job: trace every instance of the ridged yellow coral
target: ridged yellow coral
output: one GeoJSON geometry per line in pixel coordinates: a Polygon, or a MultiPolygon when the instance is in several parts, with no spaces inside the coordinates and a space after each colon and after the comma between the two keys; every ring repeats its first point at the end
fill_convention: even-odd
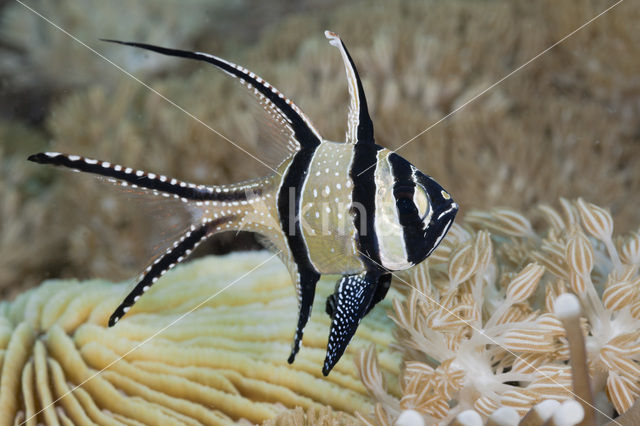
{"type": "MultiPolygon", "coordinates": [[[[357,348],[374,343],[380,348],[387,348],[393,327],[383,308],[378,308],[364,321],[348,351],[329,377],[322,376],[321,367],[326,345],[329,318],[324,312],[324,298],[331,293],[334,283],[324,280],[320,285],[311,321],[306,330],[301,352],[293,365],[286,363],[296,317],[296,298],[287,272],[278,260],[263,252],[250,252],[221,257],[204,258],[178,268],[159,281],[116,327],[106,328],[107,317],[126,292],[128,284],[114,284],[103,281],[50,281],[20,296],[13,302],[3,302],[0,311],[0,343],[2,362],[0,381],[0,426],[27,420],[28,426],[44,422],[51,424],[223,424],[243,419],[256,423],[272,418],[287,408],[302,407],[310,413],[328,413],[327,406],[336,410],[344,421],[353,421],[356,410],[367,412],[373,406],[354,368],[353,355],[357,348]],[[203,302],[195,311],[185,314],[203,302]]],[[[381,359],[382,368],[392,377],[399,373],[399,357],[384,349],[381,359]]]]}

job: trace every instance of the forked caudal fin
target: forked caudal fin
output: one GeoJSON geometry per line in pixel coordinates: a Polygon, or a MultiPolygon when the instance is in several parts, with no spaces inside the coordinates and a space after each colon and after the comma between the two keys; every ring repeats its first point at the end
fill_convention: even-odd
{"type": "MultiPolygon", "coordinates": [[[[241,201],[247,198],[246,188],[242,191],[231,191],[226,187],[198,185],[135,169],[112,164],[108,162],[91,159],[75,155],[68,155],[55,152],[45,152],[29,156],[27,160],[38,163],[64,167],[74,170],[93,174],[104,177],[116,184],[149,190],[155,193],[182,199],[184,201],[204,202],[209,201],[241,201]]],[[[258,187],[250,189],[254,191],[259,191],[258,187]]]]}
{"type": "Polygon", "coordinates": [[[211,186],[197,185],[118,165],[113,165],[108,162],[90,159],[75,155],[68,155],[55,152],[46,152],[30,156],[28,160],[38,163],[59,166],[104,177],[118,185],[144,189],[160,195],[171,196],[196,205],[203,205],[207,214],[198,219],[198,223],[192,225],[186,233],[178,240],[141,275],[136,286],[118,307],[109,319],[109,326],[115,325],[139,299],[159,278],[189,255],[203,240],[217,232],[228,230],[235,219],[242,219],[238,214],[244,210],[236,206],[233,214],[226,207],[250,203],[261,194],[262,189],[256,184],[241,184],[230,186],[211,186]],[[210,210],[213,206],[220,206],[210,210]]]}

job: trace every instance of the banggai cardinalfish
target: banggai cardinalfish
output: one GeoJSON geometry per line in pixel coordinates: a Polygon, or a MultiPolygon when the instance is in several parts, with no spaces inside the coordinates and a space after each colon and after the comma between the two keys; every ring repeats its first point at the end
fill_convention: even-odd
{"type": "Polygon", "coordinates": [[[109,326],[114,326],[163,274],[185,258],[200,242],[216,233],[240,229],[257,233],[267,246],[277,252],[289,270],[297,291],[299,314],[292,350],[287,362],[292,363],[300,347],[304,329],[310,316],[317,282],[322,274],[342,275],[326,304],[326,310],[332,320],[323,372],[326,376],[343,354],[363,317],[384,298],[390,285],[392,271],[407,269],[419,263],[432,253],[450,228],[458,209],[450,194],[435,181],[397,154],[376,144],[362,84],[352,58],[337,34],[326,31],[330,44],[339,49],[345,66],[350,97],[345,144],[325,140],[304,113],[292,102],[266,81],[244,68],[210,54],[170,49],[141,43],[110,41],[163,54],[208,62],[240,81],[254,95],[284,136],[282,143],[287,153],[272,174],[252,182],[218,186],[197,185],[168,177],[79,156],[48,152],[31,155],[29,160],[39,163],[61,166],[106,177],[119,185],[141,188],[162,196],[178,198],[189,205],[193,222],[186,233],[146,269],[135,287],[110,317],[109,326]]]}

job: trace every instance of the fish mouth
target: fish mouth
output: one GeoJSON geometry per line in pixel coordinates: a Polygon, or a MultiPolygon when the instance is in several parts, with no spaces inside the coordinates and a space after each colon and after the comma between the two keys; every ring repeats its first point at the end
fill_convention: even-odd
{"type": "Polygon", "coordinates": [[[430,221],[429,225],[426,230],[430,228],[438,228],[442,223],[452,222],[458,212],[459,206],[456,202],[451,201],[449,204],[433,214],[430,221]]]}
{"type": "Polygon", "coordinates": [[[458,211],[459,207],[458,203],[452,202],[449,208],[441,212],[438,216],[438,220],[444,221],[445,220],[450,219],[452,222],[455,217],[458,211]]]}
{"type": "Polygon", "coordinates": [[[424,237],[431,245],[425,258],[429,256],[438,246],[446,235],[452,225],[459,208],[458,204],[452,201],[446,209],[443,209],[432,217],[430,224],[424,231],[424,237]]]}

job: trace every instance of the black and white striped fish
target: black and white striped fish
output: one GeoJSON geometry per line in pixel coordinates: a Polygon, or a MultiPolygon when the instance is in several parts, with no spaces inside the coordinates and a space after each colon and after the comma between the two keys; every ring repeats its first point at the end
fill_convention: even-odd
{"type": "Polygon", "coordinates": [[[194,185],[168,177],[78,156],[50,152],[35,154],[28,159],[34,162],[61,166],[106,177],[121,185],[142,188],[160,195],[178,197],[198,213],[190,229],[147,269],[136,286],[110,317],[109,326],[115,325],[131,307],[163,274],[185,258],[203,240],[216,233],[240,229],[257,233],[274,248],[290,271],[298,294],[299,314],[292,350],[288,360],[292,364],[300,346],[304,329],[310,316],[317,282],[322,274],[338,274],[342,276],[325,307],[332,320],[323,372],[326,376],[342,355],[363,317],[385,297],[391,281],[391,271],[402,270],[420,263],[436,248],[450,227],[458,209],[451,196],[434,180],[421,172],[399,155],[376,144],[362,84],[352,59],[337,34],[326,31],[325,36],[340,51],[346,70],[350,100],[345,144],[325,140],[301,110],[266,81],[244,68],[209,54],[171,49],[138,43],[116,42],[168,55],[209,62],[237,79],[254,94],[286,136],[288,152],[272,174],[254,182],[219,186],[194,185]]]}

